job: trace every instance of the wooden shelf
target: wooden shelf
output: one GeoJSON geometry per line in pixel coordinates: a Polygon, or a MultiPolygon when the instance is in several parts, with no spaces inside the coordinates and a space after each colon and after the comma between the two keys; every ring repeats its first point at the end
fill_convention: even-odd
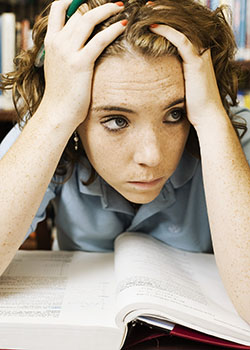
{"type": "Polygon", "coordinates": [[[14,110],[0,110],[0,122],[11,122],[15,121],[16,117],[16,111],[14,110]]]}

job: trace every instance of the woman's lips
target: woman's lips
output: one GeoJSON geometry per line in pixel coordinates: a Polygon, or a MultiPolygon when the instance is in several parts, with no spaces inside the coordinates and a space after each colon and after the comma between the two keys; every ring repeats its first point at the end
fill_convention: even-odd
{"type": "Polygon", "coordinates": [[[149,189],[155,187],[160,184],[163,180],[165,178],[161,177],[151,181],[129,181],[129,185],[130,184],[136,187],[140,188],[149,189]]]}

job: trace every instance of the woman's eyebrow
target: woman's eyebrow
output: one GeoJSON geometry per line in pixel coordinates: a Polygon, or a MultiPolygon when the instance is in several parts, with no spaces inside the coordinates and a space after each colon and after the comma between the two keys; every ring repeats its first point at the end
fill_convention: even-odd
{"type": "MultiPolygon", "coordinates": [[[[135,114],[136,112],[128,108],[124,107],[109,105],[102,105],[100,106],[99,106],[91,108],[92,113],[93,112],[112,111],[124,112],[125,113],[135,114]]],[[[181,103],[185,103],[185,98],[179,98],[173,101],[165,107],[162,109],[164,110],[168,109],[176,105],[181,103]]]]}
{"type": "Polygon", "coordinates": [[[168,109],[176,105],[183,103],[185,103],[185,98],[183,97],[184,98],[180,98],[175,100],[165,107],[164,110],[168,109]]]}
{"type": "Polygon", "coordinates": [[[108,105],[103,105],[105,106],[99,106],[92,108],[91,107],[91,111],[95,112],[106,111],[116,111],[128,113],[134,113],[136,112],[132,110],[124,107],[108,105]]]}

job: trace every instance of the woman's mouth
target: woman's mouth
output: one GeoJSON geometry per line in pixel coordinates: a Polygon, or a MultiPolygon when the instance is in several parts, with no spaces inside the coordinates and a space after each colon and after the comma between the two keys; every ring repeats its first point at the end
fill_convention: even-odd
{"type": "Polygon", "coordinates": [[[154,179],[149,181],[129,181],[128,183],[138,188],[143,189],[151,189],[155,187],[156,187],[163,182],[164,178],[165,177],[161,177],[161,178],[154,179]]]}

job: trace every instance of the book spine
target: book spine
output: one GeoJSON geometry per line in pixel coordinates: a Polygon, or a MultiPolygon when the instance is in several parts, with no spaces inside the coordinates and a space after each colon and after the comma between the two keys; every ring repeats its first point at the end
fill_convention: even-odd
{"type": "Polygon", "coordinates": [[[246,56],[246,60],[250,60],[250,1],[248,1],[246,5],[246,56]]]}
{"type": "Polygon", "coordinates": [[[16,24],[16,54],[19,54],[21,52],[22,48],[22,26],[20,21],[17,21],[16,24]]]}
{"type": "Polygon", "coordinates": [[[244,104],[246,108],[250,109],[250,89],[244,96],[244,104]]]}
{"type": "Polygon", "coordinates": [[[240,106],[245,107],[249,109],[250,109],[250,90],[246,91],[245,90],[242,90],[238,91],[238,93],[237,98],[240,106]]]}
{"type": "MultiPolygon", "coordinates": [[[[16,50],[15,39],[15,13],[2,13],[2,22],[1,43],[1,47],[2,73],[4,74],[13,71],[15,67],[13,62],[15,55],[16,50]]],[[[2,104],[0,107],[4,109],[12,109],[13,107],[12,99],[11,95],[11,91],[4,91],[3,95],[4,99],[2,100],[2,104]]]]}
{"type": "Polygon", "coordinates": [[[242,48],[242,59],[245,59],[246,38],[246,21],[247,23],[246,10],[247,0],[241,0],[240,20],[240,41],[239,46],[241,50],[242,48]]]}
{"type": "Polygon", "coordinates": [[[219,4],[219,0],[210,0],[210,7],[213,11],[214,10],[221,4],[219,4]]]}
{"type": "Polygon", "coordinates": [[[237,59],[242,60],[245,58],[246,33],[246,23],[247,19],[246,14],[246,4],[247,0],[234,0],[233,17],[233,26],[236,42],[238,48],[237,59]]]}
{"type": "Polygon", "coordinates": [[[22,42],[21,44],[22,50],[27,51],[29,49],[30,45],[29,46],[30,26],[30,21],[27,19],[23,19],[21,23],[21,32],[22,42]]]}
{"type": "Polygon", "coordinates": [[[3,73],[6,73],[14,70],[14,64],[13,60],[15,56],[15,14],[13,13],[3,13],[2,16],[2,37],[1,35],[2,43],[2,69],[3,73]]]}
{"type": "Polygon", "coordinates": [[[230,7],[232,10],[233,6],[234,1],[232,0],[220,0],[220,5],[226,5],[230,7]]]}
{"type": "MultiPolygon", "coordinates": [[[[2,42],[0,39],[0,74],[2,73],[2,42]]],[[[2,15],[0,15],[0,37],[1,39],[2,33],[2,15]]],[[[2,95],[2,91],[0,88],[0,107],[2,103],[2,101],[1,103],[2,95]]]]}

